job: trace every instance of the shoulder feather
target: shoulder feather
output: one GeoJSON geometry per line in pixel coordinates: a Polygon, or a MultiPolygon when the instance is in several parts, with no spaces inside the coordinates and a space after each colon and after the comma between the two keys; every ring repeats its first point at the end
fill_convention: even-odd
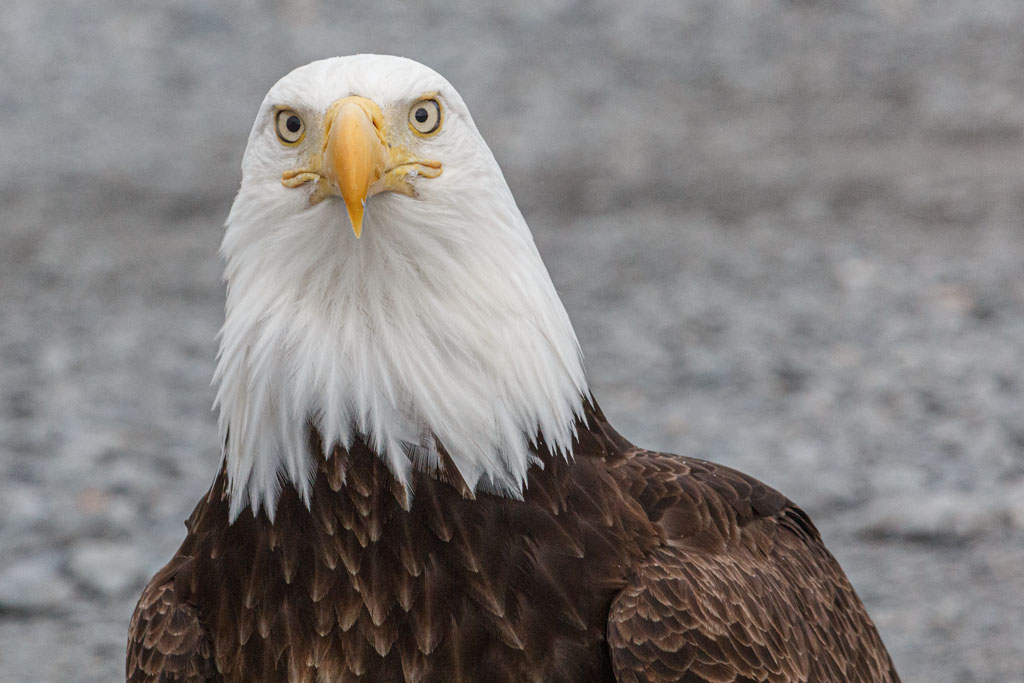
{"type": "Polygon", "coordinates": [[[179,555],[155,575],[142,594],[130,622],[126,666],[126,679],[128,683],[147,683],[159,681],[172,681],[184,683],[213,683],[221,680],[214,665],[210,638],[202,624],[194,606],[183,600],[177,587],[177,575],[190,564],[191,558],[179,555]]]}

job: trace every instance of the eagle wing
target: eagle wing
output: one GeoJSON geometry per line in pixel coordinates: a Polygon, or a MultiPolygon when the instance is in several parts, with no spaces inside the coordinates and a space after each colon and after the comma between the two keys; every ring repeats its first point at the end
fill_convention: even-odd
{"type": "Polygon", "coordinates": [[[614,599],[610,611],[607,635],[615,676],[622,683],[665,681],[721,682],[744,681],[898,681],[892,662],[856,593],[805,513],[780,494],[757,480],[730,469],[690,458],[639,451],[623,463],[637,499],[665,534],[664,543],[637,565],[629,583],[614,599]]]}
{"type": "Polygon", "coordinates": [[[143,683],[171,681],[178,683],[213,683],[222,680],[216,672],[209,635],[201,622],[194,606],[183,600],[177,587],[179,575],[191,565],[191,558],[179,554],[154,576],[142,594],[130,622],[126,666],[126,679],[128,683],[143,683]]]}

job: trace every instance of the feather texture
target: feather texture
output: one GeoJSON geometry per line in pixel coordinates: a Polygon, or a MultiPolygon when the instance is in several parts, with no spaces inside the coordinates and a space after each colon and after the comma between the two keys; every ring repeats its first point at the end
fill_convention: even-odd
{"type": "MultiPolygon", "coordinates": [[[[182,671],[189,681],[544,681],[548,682],[655,681],[898,681],[890,659],[859,599],[806,516],[781,494],[733,470],[693,459],[636,449],[614,432],[595,407],[579,427],[572,463],[546,454],[543,468],[530,468],[523,501],[486,493],[468,500],[458,488],[424,472],[414,472],[416,495],[409,510],[389,490],[394,475],[372,450],[358,442],[320,462],[312,484],[313,507],[306,509],[296,488],[286,483],[274,522],[263,513],[230,521],[226,474],[223,470],[188,522],[189,534],[175,557],[147,586],[131,623],[127,679],[132,683],[166,680],[182,671]],[[334,491],[330,483],[344,467],[352,484],[334,491]]],[[[315,431],[308,447],[323,448],[315,431]]]]}

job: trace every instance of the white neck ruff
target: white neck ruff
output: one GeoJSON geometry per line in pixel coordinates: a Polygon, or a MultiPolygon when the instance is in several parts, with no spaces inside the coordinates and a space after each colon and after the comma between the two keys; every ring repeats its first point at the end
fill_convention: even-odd
{"type": "Polygon", "coordinates": [[[552,453],[568,456],[588,388],[576,336],[526,226],[492,158],[486,176],[497,174],[478,201],[423,201],[395,195],[379,195],[368,202],[362,239],[355,240],[340,201],[330,200],[309,208],[300,192],[287,196],[266,184],[244,182],[228,219],[221,252],[226,260],[227,301],[215,379],[221,441],[225,449],[233,521],[246,506],[273,517],[282,483],[292,483],[308,505],[317,458],[361,439],[376,452],[410,493],[412,468],[438,468],[440,444],[470,488],[521,498],[528,467],[539,462],[531,447],[539,435],[552,453]],[[325,453],[312,453],[309,443],[310,426],[322,434],[325,453]]]}

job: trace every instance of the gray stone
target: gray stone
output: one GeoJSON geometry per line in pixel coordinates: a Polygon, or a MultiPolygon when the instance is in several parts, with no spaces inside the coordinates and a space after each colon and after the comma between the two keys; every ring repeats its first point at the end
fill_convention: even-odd
{"type": "Polygon", "coordinates": [[[863,533],[880,538],[902,538],[907,540],[948,542],[977,539],[988,533],[999,532],[1003,510],[980,497],[956,492],[940,492],[927,495],[911,493],[896,494],[872,500],[863,513],[863,533]]]}
{"type": "Polygon", "coordinates": [[[108,597],[124,597],[130,588],[135,589],[145,577],[148,566],[138,546],[120,542],[98,541],[80,542],[72,547],[69,556],[68,568],[71,576],[89,591],[108,597]]]}
{"type": "Polygon", "coordinates": [[[75,592],[70,582],[61,575],[60,568],[63,559],[60,553],[49,552],[19,559],[5,566],[0,566],[0,611],[11,611],[28,615],[35,615],[60,612],[66,608],[66,602],[74,596],[75,592]]]}

